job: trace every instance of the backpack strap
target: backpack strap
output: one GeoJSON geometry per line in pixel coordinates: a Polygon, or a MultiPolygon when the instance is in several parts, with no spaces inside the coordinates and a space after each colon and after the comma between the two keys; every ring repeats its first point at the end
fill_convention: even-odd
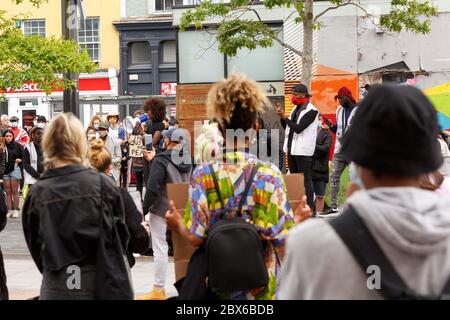
{"type": "Polygon", "coordinates": [[[214,169],[212,164],[209,164],[209,166],[211,173],[215,189],[216,192],[218,196],[219,200],[221,203],[222,208],[224,209],[225,207],[223,200],[221,195],[219,186],[218,181],[215,174],[214,169]]]}
{"type": "MultiPolygon", "coordinates": [[[[365,275],[369,266],[375,265],[379,267],[381,271],[381,286],[378,290],[381,295],[386,299],[428,299],[432,298],[419,296],[411,291],[399,275],[391,263],[384,254],[378,244],[353,207],[349,206],[340,216],[330,221],[330,224],[356,259],[365,275]]],[[[446,285],[443,294],[439,297],[431,299],[445,298],[446,295],[450,294],[450,280],[446,285]]]]}
{"type": "MultiPolygon", "coordinates": [[[[241,197],[239,203],[237,212],[239,216],[242,216],[242,208],[246,200],[247,196],[252,184],[254,178],[258,170],[261,166],[261,165],[262,164],[258,163],[257,164],[253,166],[252,170],[246,184],[244,191],[241,195],[241,197]]],[[[225,209],[225,205],[224,203],[221,195],[219,186],[218,181],[214,172],[213,164],[209,164],[209,166],[211,173],[215,189],[216,192],[218,196],[222,206],[222,208],[225,209]]],[[[223,214],[226,211],[224,209],[221,218],[222,218],[223,214]]]]}
{"type": "Polygon", "coordinates": [[[238,207],[238,212],[241,217],[242,215],[242,209],[252,185],[254,178],[258,170],[261,166],[261,163],[257,162],[253,167],[249,177],[244,191],[241,195],[240,201],[238,207]]]}

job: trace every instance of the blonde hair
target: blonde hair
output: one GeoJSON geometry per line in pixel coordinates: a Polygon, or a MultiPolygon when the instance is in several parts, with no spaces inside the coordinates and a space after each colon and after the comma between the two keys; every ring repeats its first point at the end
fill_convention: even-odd
{"type": "Polygon", "coordinates": [[[105,144],[102,139],[93,140],[90,144],[90,147],[88,153],[88,158],[91,166],[101,173],[105,173],[112,164],[112,158],[110,152],[105,148],[105,144]]]}
{"type": "MultiPolygon", "coordinates": [[[[253,121],[256,120],[256,114],[259,112],[263,112],[264,106],[267,102],[267,98],[266,97],[256,82],[247,78],[245,75],[239,74],[232,74],[231,76],[215,84],[208,93],[207,103],[207,113],[210,118],[214,118],[223,126],[228,127],[233,121],[231,120],[239,120],[233,117],[237,107],[241,109],[239,113],[241,118],[251,116],[253,121]],[[244,113],[242,109],[246,109],[244,113]]],[[[236,124],[240,127],[248,121],[248,119],[240,119],[236,124]]]]}
{"type": "Polygon", "coordinates": [[[71,113],[65,113],[59,115],[52,119],[52,120],[46,129],[43,136],[42,145],[44,156],[44,165],[45,169],[54,168],[57,161],[61,161],[88,166],[88,162],[86,158],[87,146],[84,130],[81,121],[71,113]]]}

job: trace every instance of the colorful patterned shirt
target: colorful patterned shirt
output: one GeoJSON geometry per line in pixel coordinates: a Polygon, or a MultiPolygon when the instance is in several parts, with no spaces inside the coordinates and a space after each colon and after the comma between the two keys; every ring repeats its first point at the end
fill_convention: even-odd
{"type": "MultiPolygon", "coordinates": [[[[275,299],[279,283],[280,261],[278,252],[283,249],[288,230],[294,225],[293,213],[288,202],[286,187],[282,174],[276,166],[259,160],[253,155],[241,152],[227,152],[225,156],[225,161],[217,161],[213,163],[214,173],[217,178],[221,195],[226,207],[237,210],[240,199],[240,194],[244,191],[247,180],[253,167],[257,162],[261,164],[256,174],[244,205],[243,212],[249,212],[244,217],[252,219],[260,234],[274,239],[265,247],[264,255],[269,275],[269,286],[265,288],[219,295],[225,299],[266,299],[271,300],[275,299]]],[[[189,231],[200,238],[206,238],[208,227],[218,221],[222,208],[219,198],[215,189],[211,170],[209,164],[198,165],[192,175],[189,191],[189,202],[184,217],[184,222],[189,231]]]]}

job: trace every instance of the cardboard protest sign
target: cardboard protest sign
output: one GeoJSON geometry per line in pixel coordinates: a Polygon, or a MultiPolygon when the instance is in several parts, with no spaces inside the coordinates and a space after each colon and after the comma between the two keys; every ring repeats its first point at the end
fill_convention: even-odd
{"type": "MultiPolygon", "coordinates": [[[[176,231],[172,231],[172,239],[174,254],[175,271],[176,281],[177,281],[184,277],[186,273],[189,261],[192,255],[196,248],[192,245],[176,231]]],[[[183,216],[188,199],[188,195],[189,183],[172,183],[167,185],[167,189],[168,199],[174,201],[176,207],[183,216]]]]}
{"type": "Polygon", "coordinates": [[[132,157],[143,157],[144,146],[142,136],[138,135],[131,135],[129,139],[129,156],[132,157]]]}
{"type": "Polygon", "coordinates": [[[289,203],[293,211],[295,211],[299,204],[304,194],[304,175],[301,173],[298,173],[294,174],[284,175],[284,178],[287,190],[289,203]]]}

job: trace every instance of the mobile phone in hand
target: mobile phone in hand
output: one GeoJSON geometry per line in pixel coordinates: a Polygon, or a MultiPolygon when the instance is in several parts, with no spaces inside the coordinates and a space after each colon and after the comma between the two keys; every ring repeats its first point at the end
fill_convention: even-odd
{"type": "Polygon", "coordinates": [[[329,118],[323,117],[324,122],[329,126],[332,126],[333,124],[333,122],[328,119],[329,118]]]}
{"type": "Polygon", "coordinates": [[[145,149],[148,151],[152,151],[153,149],[152,138],[152,134],[146,134],[144,135],[145,145],[145,149]]]}

